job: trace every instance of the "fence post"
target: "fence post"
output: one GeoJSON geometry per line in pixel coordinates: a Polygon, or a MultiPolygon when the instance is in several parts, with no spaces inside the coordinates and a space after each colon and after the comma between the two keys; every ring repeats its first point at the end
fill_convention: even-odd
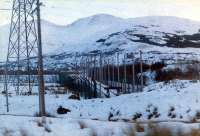
{"type": "Polygon", "coordinates": [[[126,77],[127,79],[126,70],[126,54],[125,52],[124,59],[124,85],[125,93],[127,93],[127,87],[126,89],[127,85],[126,87],[127,80],[126,77]]]}
{"type": "Polygon", "coordinates": [[[114,57],[112,57],[112,86],[115,86],[115,64],[114,57]]]}
{"type": "Polygon", "coordinates": [[[100,65],[99,72],[99,76],[100,80],[99,78],[100,84],[100,97],[102,97],[102,85],[103,79],[103,75],[102,62],[102,53],[100,53],[100,65]]]}
{"type": "Polygon", "coordinates": [[[132,69],[132,86],[133,90],[131,91],[135,92],[135,64],[134,57],[134,53],[132,53],[132,64],[133,62],[132,69]]]}
{"type": "Polygon", "coordinates": [[[110,75],[110,65],[109,67],[110,63],[110,58],[108,58],[108,62],[107,66],[108,70],[108,81],[107,82],[109,87],[110,75]]]}
{"type": "Polygon", "coordinates": [[[141,79],[141,91],[143,91],[143,82],[144,84],[143,79],[143,62],[142,55],[142,51],[140,49],[140,65],[141,79]]]}
{"type": "Polygon", "coordinates": [[[119,52],[117,52],[117,86],[120,87],[121,86],[120,83],[120,71],[119,58],[119,52]]]}

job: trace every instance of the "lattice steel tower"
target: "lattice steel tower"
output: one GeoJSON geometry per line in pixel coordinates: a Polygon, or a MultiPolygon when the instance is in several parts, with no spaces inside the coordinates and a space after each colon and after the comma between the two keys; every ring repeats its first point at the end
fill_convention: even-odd
{"type": "MultiPolygon", "coordinates": [[[[39,96],[40,104],[42,103],[44,106],[44,86],[43,71],[42,50],[41,35],[40,12],[40,5],[39,0],[13,0],[12,16],[11,21],[9,41],[7,59],[5,69],[5,83],[4,88],[7,95],[9,91],[14,91],[18,94],[28,93],[31,94],[34,85],[39,85],[39,96]],[[13,88],[13,90],[10,89],[13,88]]],[[[46,111],[40,107],[40,111],[42,114],[46,111]]]]}

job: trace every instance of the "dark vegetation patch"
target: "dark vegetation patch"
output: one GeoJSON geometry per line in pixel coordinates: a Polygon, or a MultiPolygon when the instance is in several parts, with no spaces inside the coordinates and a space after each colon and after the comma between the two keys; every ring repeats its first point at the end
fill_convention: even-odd
{"type": "MultiPolygon", "coordinates": [[[[199,42],[200,38],[200,33],[196,33],[191,35],[183,35],[184,31],[175,31],[179,34],[175,34],[162,32],[155,31],[155,33],[160,33],[160,34],[165,36],[161,37],[157,37],[153,35],[137,34],[135,33],[135,29],[131,30],[127,30],[123,32],[119,32],[111,34],[105,38],[100,39],[96,41],[96,42],[106,46],[111,46],[112,44],[116,44],[116,42],[112,43],[113,42],[106,42],[108,41],[112,38],[114,37],[121,36],[122,38],[126,37],[130,42],[135,42],[144,43],[152,45],[160,46],[164,46],[178,48],[186,48],[188,47],[199,48],[200,46],[199,42]],[[161,41],[165,41],[167,43],[162,43],[158,42],[161,40],[161,41]],[[137,37],[137,39],[135,38],[133,37],[137,37]],[[156,41],[157,40],[159,41],[156,41]]],[[[149,27],[142,26],[140,27],[148,29],[147,28],[149,27]]]]}
{"type": "Polygon", "coordinates": [[[158,107],[154,106],[151,104],[150,103],[147,107],[146,111],[148,114],[147,118],[149,119],[147,120],[150,120],[154,118],[158,118],[162,115],[158,112],[158,107]]]}
{"type": "Polygon", "coordinates": [[[80,100],[80,96],[76,94],[72,94],[72,95],[68,97],[68,99],[79,100],[80,100]]]}
{"type": "Polygon", "coordinates": [[[184,69],[186,70],[181,70],[180,68],[176,68],[168,70],[161,70],[163,69],[156,71],[156,73],[155,80],[159,82],[166,81],[175,80],[173,79],[188,80],[194,80],[199,78],[199,75],[198,68],[194,67],[190,65],[189,65],[184,69]]]}
{"type": "Polygon", "coordinates": [[[138,118],[139,120],[142,116],[142,113],[138,112],[134,114],[132,119],[135,121],[137,121],[138,118]]]}
{"type": "Polygon", "coordinates": [[[59,106],[58,110],[57,108],[57,113],[60,114],[68,114],[66,113],[70,112],[72,111],[66,108],[61,107],[63,106],[59,106]]]}
{"type": "Polygon", "coordinates": [[[171,106],[168,112],[168,117],[173,119],[177,117],[176,113],[175,112],[175,107],[171,106]]]}

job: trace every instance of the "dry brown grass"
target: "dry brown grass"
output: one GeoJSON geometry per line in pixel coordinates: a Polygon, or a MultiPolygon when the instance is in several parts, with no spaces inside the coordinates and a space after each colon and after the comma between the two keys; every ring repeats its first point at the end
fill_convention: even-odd
{"type": "Polygon", "coordinates": [[[146,135],[147,136],[173,136],[173,134],[170,129],[169,129],[165,127],[154,127],[154,128],[149,130],[146,135]]]}
{"type": "Polygon", "coordinates": [[[200,136],[200,130],[198,129],[194,129],[190,132],[189,136],[200,136]]]}
{"type": "Polygon", "coordinates": [[[149,130],[146,134],[145,136],[200,136],[200,129],[193,129],[189,132],[187,133],[185,133],[181,130],[180,130],[177,132],[176,133],[171,130],[170,128],[166,127],[161,127],[157,125],[150,123],[148,126],[149,130]]]}

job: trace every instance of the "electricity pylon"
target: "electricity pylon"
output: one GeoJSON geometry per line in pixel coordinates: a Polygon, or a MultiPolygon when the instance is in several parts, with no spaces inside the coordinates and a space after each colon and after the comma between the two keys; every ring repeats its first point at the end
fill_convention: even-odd
{"type": "Polygon", "coordinates": [[[10,91],[14,91],[18,94],[31,94],[33,89],[33,85],[39,85],[39,101],[40,113],[42,116],[45,114],[44,91],[43,65],[42,54],[41,28],[40,17],[40,4],[39,0],[13,0],[12,14],[11,21],[9,41],[7,57],[5,68],[5,81],[4,88],[7,95],[7,111],[9,111],[8,104],[8,94],[10,91]],[[10,89],[12,86],[13,90],[10,89]]]}

